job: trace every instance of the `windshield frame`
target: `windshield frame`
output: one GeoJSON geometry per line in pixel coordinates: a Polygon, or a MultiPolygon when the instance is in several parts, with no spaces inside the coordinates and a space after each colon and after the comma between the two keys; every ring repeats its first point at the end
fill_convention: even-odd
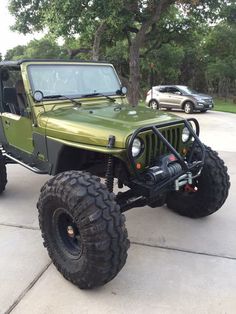
{"type": "MultiPolygon", "coordinates": [[[[118,75],[113,65],[108,63],[92,62],[51,62],[49,63],[39,62],[37,63],[29,63],[26,67],[30,85],[30,89],[32,94],[37,90],[39,90],[34,87],[34,84],[32,74],[30,70],[30,67],[45,66],[45,67],[50,66],[60,67],[61,66],[79,66],[77,67],[89,66],[93,67],[98,66],[110,67],[113,71],[119,90],[122,86],[122,85],[118,75]]],[[[90,97],[92,98],[111,96],[117,96],[117,88],[116,90],[107,92],[98,91],[97,94],[90,97]]],[[[82,99],[85,94],[83,90],[81,93],[71,95],[67,94],[65,95],[73,99],[82,99]]],[[[44,100],[49,101],[62,100],[64,99],[56,98],[47,98],[47,96],[53,96],[53,94],[49,95],[44,95],[44,100]]],[[[88,100],[88,97],[84,97],[87,98],[88,100]]]]}

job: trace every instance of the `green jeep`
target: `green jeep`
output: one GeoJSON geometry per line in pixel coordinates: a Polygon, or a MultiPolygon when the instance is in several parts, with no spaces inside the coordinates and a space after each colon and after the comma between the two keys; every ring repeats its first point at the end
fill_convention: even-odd
{"type": "Polygon", "coordinates": [[[226,167],[215,151],[203,145],[199,139],[199,125],[196,119],[192,118],[185,120],[176,116],[143,107],[132,107],[127,103],[126,90],[122,85],[112,65],[108,63],[53,60],[21,60],[21,61],[0,62],[0,192],[4,191],[7,182],[6,165],[14,163],[22,166],[38,174],[48,174],[53,176],[42,188],[37,206],[39,213],[39,222],[45,246],[54,264],[64,277],[81,288],[86,289],[105,284],[115,277],[125,264],[129,245],[123,212],[129,209],[146,205],[153,207],[165,205],[179,214],[193,218],[203,217],[212,214],[220,208],[227,198],[230,185],[226,167]]]}

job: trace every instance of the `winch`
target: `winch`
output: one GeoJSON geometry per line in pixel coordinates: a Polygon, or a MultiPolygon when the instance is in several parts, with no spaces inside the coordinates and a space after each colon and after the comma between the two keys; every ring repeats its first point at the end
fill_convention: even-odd
{"type": "Polygon", "coordinates": [[[166,179],[168,179],[181,173],[183,169],[182,168],[180,164],[176,160],[175,156],[172,154],[162,157],[159,163],[158,164],[154,166],[149,168],[145,175],[145,180],[147,184],[155,184],[166,179]]]}

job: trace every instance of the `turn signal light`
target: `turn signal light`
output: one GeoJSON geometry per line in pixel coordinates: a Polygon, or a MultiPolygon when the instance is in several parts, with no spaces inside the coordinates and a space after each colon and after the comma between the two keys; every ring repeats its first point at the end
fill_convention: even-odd
{"type": "Polygon", "coordinates": [[[182,152],[184,156],[185,155],[186,155],[188,151],[187,148],[183,148],[182,152]]]}
{"type": "Polygon", "coordinates": [[[141,163],[137,163],[136,165],[136,169],[138,169],[138,170],[142,168],[142,164],[141,163]]]}

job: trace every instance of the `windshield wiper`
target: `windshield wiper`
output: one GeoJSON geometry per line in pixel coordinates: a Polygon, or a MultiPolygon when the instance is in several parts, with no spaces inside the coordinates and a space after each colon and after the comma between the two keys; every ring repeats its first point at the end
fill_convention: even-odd
{"type": "Polygon", "coordinates": [[[81,102],[79,102],[75,100],[74,99],[67,96],[58,94],[59,95],[51,95],[45,96],[42,98],[47,99],[53,99],[60,98],[64,98],[69,100],[74,104],[81,106],[81,102]]]}
{"type": "Polygon", "coordinates": [[[113,98],[106,95],[102,93],[97,93],[93,92],[95,93],[90,93],[79,96],[82,98],[86,98],[94,96],[101,96],[105,97],[111,101],[114,102],[117,100],[113,98]]]}

